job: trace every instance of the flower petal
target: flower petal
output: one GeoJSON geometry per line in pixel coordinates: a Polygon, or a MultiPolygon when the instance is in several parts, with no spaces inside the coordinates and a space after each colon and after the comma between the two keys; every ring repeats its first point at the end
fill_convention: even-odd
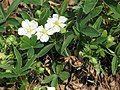
{"type": "Polygon", "coordinates": [[[25,29],[21,27],[21,28],[18,29],[18,34],[21,35],[25,35],[26,34],[26,30],[25,29]]]}
{"type": "Polygon", "coordinates": [[[28,33],[24,35],[27,36],[29,38],[33,37],[32,36],[32,34],[28,33]]]}
{"type": "Polygon", "coordinates": [[[60,26],[62,28],[64,28],[66,25],[67,24],[61,23],[60,26]]]}
{"type": "Polygon", "coordinates": [[[30,22],[30,26],[32,29],[36,29],[38,26],[38,22],[37,22],[33,20],[30,22]]]}
{"type": "Polygon", "coordinates": [[[67,18],[63,16],[60,16],[59,19],[60,22],[65,23],[67,20],[67,18]]]}
{"type": "Polygon", "coordinates": [[[40,39],[41,42],[47,42],[49,40],[49,36],[45,34],[41,36],[40,39]]]}
{"type": "Polygon", "coordinates": [[[57,14],[53,14],[53,18],[57,18],[58,20],[59,16],[58,14],[57,14]]]}
{"type": "Polygon", "coordinates": [[[56,25],[50,30],[53,30],[55,32],[59,32],[60,31],[60,27],[56,25]]]}
{"type": "Polygon", "coordinates": [[[53,23],[46,23],[45,25],[45,29],[49,30],[50,29],[54,26],[53,23]]]}
{"type": "Polygon", "coordinates": [[[50,30],[52,29],[48,30],[47,31],[48,36],[49,35],[53,35],[55,33],[54,30],[50,30]]]}
{"type": "Polygon", "coordinates": [[[27,19],[24,21],[22,21],[22,27],[25,28],[29,28],[30,27],[29,23],[30,25],[30,21],[27,19]]]}
{"type": "Polygon", "coordinates": [[[38,27],[37,31],[42,31],[44,28],[42,25],[38,27]]]}

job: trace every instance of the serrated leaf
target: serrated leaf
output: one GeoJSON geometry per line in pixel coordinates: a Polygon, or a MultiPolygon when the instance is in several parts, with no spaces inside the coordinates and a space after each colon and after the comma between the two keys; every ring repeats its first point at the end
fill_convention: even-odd
{"type": "Polygon", "coordinates": [[[69,34],[71,35],[68,35],[66,39],[64,41],[61,48],[61,55],[67,47],[74,38],[74,34],[69,34]]]}
{"type": "Polygon", "coordinates": [[[87,14],[93,9],[98,1],[99,0],[85,0],[84,6],[83,7],[83,11],[87,14]]]}
{"type": "Polygon", "coordinates": [[[63,81],[69,78],[70,76],[69,72],[64,71],[59,74],[59,78],[63,81]]]}
{"type": "Polygon", "coordinates": [[[50,51],[50,50],[54,45],[55,44],[50,44],[46,46],[37,54],[37,58],[40,57],[44,56],[46,53],[50,51]]]}

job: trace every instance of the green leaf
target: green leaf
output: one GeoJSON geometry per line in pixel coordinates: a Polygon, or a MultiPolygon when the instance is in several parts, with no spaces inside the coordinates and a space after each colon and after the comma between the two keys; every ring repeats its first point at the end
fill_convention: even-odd
{"type": "Polygon", "coordinates": [[[119,18],[120,18],[119,8],[119,4],[113,0],[104,0],[105,3],[109,6],[111,10],[114,14],[113,17],[118,19],[119,18]],[[118,6],[117,7],[117,5],[118,5],[118,6]]]}
{"type": "Polygon", "coordinates": [[[19,25],[19,22],[14,18],[9,18],[8,17],[7,22],[12,25],[17,26],[19,25]]]}
{"type": "Polygon", "coordinates": [[[1,2],[0,4],[0,14],[2,17],[2,19],[6,17],[6,14],[3,8],[1,2]]]}
{"type": "Polygon", "coordinates": [[[85,0],[84,7],[83,5],[83,10],[87,15],[92,9],[93,11],[93,9],[98,1],[99,0],[85,0]]]}
{"type": "Polygon", "coordinates": [[[5,64],[0,64],[0,68],[10,70],[13,68],[13,65],[5,64]]]}
{"type": "Polygon", "coordinates": [[[80,27],[84,27],[87,22],[91,19],[97,16],[101,13],[103,7],[101,6],[99,6],[95,8],[84,18],[86,19],[83,19],[80,23],[80,27]]]}
{"type": "Polygon", "coordinates": [[[31,20],[31,18],[29,14],[25,11],[21,11],[20,13],[23,19],[25,20],[26,19],[31,20]]]}
{"type": "Polygon", "coordinates": [[[118,3],[117,6],[117,11],[120,15],[120,3],[118,3]]]}
{"type": "Polygon", "coordinates": [[[14,73],[4,72],[0,72],[0,78],[10,78],[17,77],[17,75],[13,74],[14,73]]]}
{"type": "Polygon", "coordinates": [[[39,42],[37,42],[34,46],[34,48],[40,48],[44,47],[44,44],[42,44],[39,42]]]}
{"type": "Polygon", "coordinates": [[[54,79],[52,78],[56,77],[56,74],[52,74],[52,75],[45,77],[43,81],[40,83],[46,84],[44,83],[49,83],[54,79]]]}
{"type": "Polygon", "coordinates": [[[44,56],[48,51],[49,53],[49,51],[54,45],[55,44],[50,44],[46,46],[37,54],[37,58],[44,56]]]}
{"type": "Polygon", "coordinates": [[[61,71],[62,73],[63,67],[63,65],[57,65],[56,68],[56,72],[58,75],[61,71]]]}
{"type": "Polygon", "coordinates": [[[69,78],[70,76],[69,72],[64,71],[59,74],[59,78],[63,81],[69,78]]]}
{"type": "Polygon", "coordinates": [[[23,36],[21,39],[22,42],[20,46],[22,49],[27,49],[31,48],[31,43],[29,42],[31,42],[29,38],[27,36],[23,36]]]}
{"type": "Polygon", "coordinates": [[[80,32],[86,35],[87,36],[94,37],[98,37],[100,35],[99,32],[94,29],[95,28],[90,27],[86,27],[86,28],[80,30],[80,32]]]}
{"type": "Polygon", "coordinates": [[[31,38],[26,37],[28,36],[24,36],[21,38],[21,42],[22,41],[20,46],[23,50],[31,48],[40,48],[44,46],[44,44],[40,44],[40,42],[37,42],[37,36],[33,35],[32,36],[31,38]]]}
{"type": "Polygon", "coordinates": [[[47,20],[50,15],[51,11],[50,13],[50,8],[44,8],[41,14],[40,15],[39,19],[39,23],[43,25],[45,24],[47,20]]]}
{"type": "Polygon", "coordinates": [[[51,87],[57,87],[58,83],[58,79],[57,74],[53,79],[51,83],[51,87]]]}
{"type": "Polygon", "coordinates": [[[64,14],[67,9],[68,4],[68,0],[64,0],[61,6],[60,11],[60,15],[64,15],[64,14]]]}
{"type": "Polygon", "coordinates": [[[119,43],[116,48],[115,51],[116,55],[120,56],[120,43],[119,43]]]}
{"type": "Polygon", "coordinates": [[[2,26],[0,26],[0,32],[4,32],[6,29],[6,27],[2,26]]]}
{"type": "Polygon", "coordinates": [[[22,0],[14,0],[12,4],[11,4],[7,10],[7,15],[6,13],[7,16],[6,17],[7,19],[9,15],[15,10],[22,0]]]}
{"type": "Polygon", "coordinates": [[[35,59],[36,59],[36,56],[35,55],[33,56],[29,59],[28,60],[26,63],[24,67],[22,67],[21,71],[23,72],[29,69],[30,69],[33,64],[35,59]]]}
{"type": "Polygon", "coordinates": [[[41,5],[41,6],[48,0],[23,0],[24,3],[28,4],[41,5]]]}
{"type": "Polygon", "coordinates": [[[34,55],[34,51],[35,52],[33,48],[32,48],[28,49],[27,55],[29,59],[30,58],[34,55]]]}
{"type": "Polygon", "coordinates": [[[67,47],[74,38],[74,34],[70,34],[64,41],[61,48],[61,55],[67,47]]]}
{"type": "Polygon", "coordinates": [[[101,44],[107,40],[107,37],[98,37],[94,42],[93,40],[92,44],[101,44]]]}
{"type": "Polygon", "coordinates": [[[115,54],[112,60],[112,64],[111,66],[112,70],[112,74],[115,75],[118,67],[118,58],[115,54]]]}
{"type": "Polygon", "coordinates": [[[102,22],[103,20],[102,16],[100,16],[96,21],[93,26],[94,29],[99,30],[102,22]]]}
{"type": "Polygon", "coordinates": [[[36,43],[37,41],[37,36],[36,35],[32,35],[31,39],[30,37],[30,42],[33,47],[36,43]]]}
{"type": "Polygon", "coordinates": [[[22,59],[21,55],[17,49],[16,48],[15,46],[14,48],[14,53],[16,57],[17,61],[17,63],[15,67],[18,73],[19,71],[20,73],[20,71],[22,64],[22,59]]]}

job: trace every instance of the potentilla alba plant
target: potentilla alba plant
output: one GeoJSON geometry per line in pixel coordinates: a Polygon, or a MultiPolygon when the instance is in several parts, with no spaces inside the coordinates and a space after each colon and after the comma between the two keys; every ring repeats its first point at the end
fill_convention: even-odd
{"type": "Polygon", "coordinates": [[[30,38],[31,38],[32,35],[35,34],[38,28],[38,22],[34,21],[35,20],[30,21],[27,19],[21,22],[23,23],[21,25],[23,26],[18,29],[18,34],[20,35],[24,35],[30,38]]]}
{"type": "Polygon", "coordinates": [[[49,29],[52,30],[54,31],[52,32],[58,32],[62,29],[60,28],[64,28],[66,26],[65,22],[67,21],[67,18],[63,16],[59,16],[58,14],[53,14],[52,18],[48,18],[47,22],[47,26],[49,26],[49,29]]]}
{"type": "Polygon", "coordinates": [[[50,35],[53,35],[54,32],[52,30],[48,29],[48,26],[46,24],[44,28],[42,25],[38,27],[37,32],[35,35],[37,35],[37,39],[41,41],[42,42],[47,42],[49,39],[50,35]]]}

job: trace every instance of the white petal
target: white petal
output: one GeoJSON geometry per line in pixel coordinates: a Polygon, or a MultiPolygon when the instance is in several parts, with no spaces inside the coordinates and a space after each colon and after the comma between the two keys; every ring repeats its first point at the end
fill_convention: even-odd
{"type": "Polygon", "coordinates": [[[60,26],[62,28],[63,28],[67,25],[62,23],[61,23],[60,26]]]}
{"type": "Polygon", "coordinates": [[[44,28],[42,25],[38,27],[37,31],[42,31],[44,28]]]}
{"type": "Polygon", "coordinates": [[[21,28],[18,29],[18,34],[21,35],[25,35],[26,34],[26,30],[25,29],[21,27],[21,28]]]}
{"type": "Polygon", "coordinates": [[[46,23],[45,25],[45,29],[47,29],[47,30],[52,28],[54,25],[53,23],[46,23]]]}
{"type": "Polygon", "coordinates": [[[57,14],[53,14],[53,18],[59,18],[59,15],[57,14]]]}
{"type": "Polygon", "coordinates": [[[49,40],[49,36],[44,34],[44,35],[41,36],[40,41],[43,42],[47,42],[49,40]]]}
{"type": "Polygon", "coordinates": [[[52,22],[52,18],[48,18],[47,22],[50,23],[48,22],[52,22]]]}
{"type": "Polygon", "coordinates": [[[35,35],[37,36],[37,40],[39,40],[42,34],[39,32],[38,31],[35,35]]]}
{"type": "Polygon", "coordinates": [[[67,20],[67,18],[63,16],[60,16],[59,19],[59,21],[65,23],[67,20]]]}
{"type": "Polygon", "coordinates": [[[29,38],[33,37],[32,36],[32,34],[28,33],[24,35],[27,36],[29,38]]]}
{"type": "Polygon", "coordinates": [[[30,21],[27,19],[24,21],[22,21],[22,27],[25,28],[29,28],[30,27],[29,23],[30,25],[30,21]]]}
{"type": "Polygon", "coordinates": [[[59,32],[60,31],[60,27],[56,25],[51,29],[55,32],[59,32]]]}
{"type": "Polygon", "coordinates": [[[47,30],[47,34],[49,35],[53,35],[55,33],[54,30],[50,29],[51,30],[47,30]]]}
{"type": "Polygon", "coordinates": [[[30,22],[30,27],[34,29],[36,29],[38,26],[38,22],[37,22],[33,20],[30,22]]]}

